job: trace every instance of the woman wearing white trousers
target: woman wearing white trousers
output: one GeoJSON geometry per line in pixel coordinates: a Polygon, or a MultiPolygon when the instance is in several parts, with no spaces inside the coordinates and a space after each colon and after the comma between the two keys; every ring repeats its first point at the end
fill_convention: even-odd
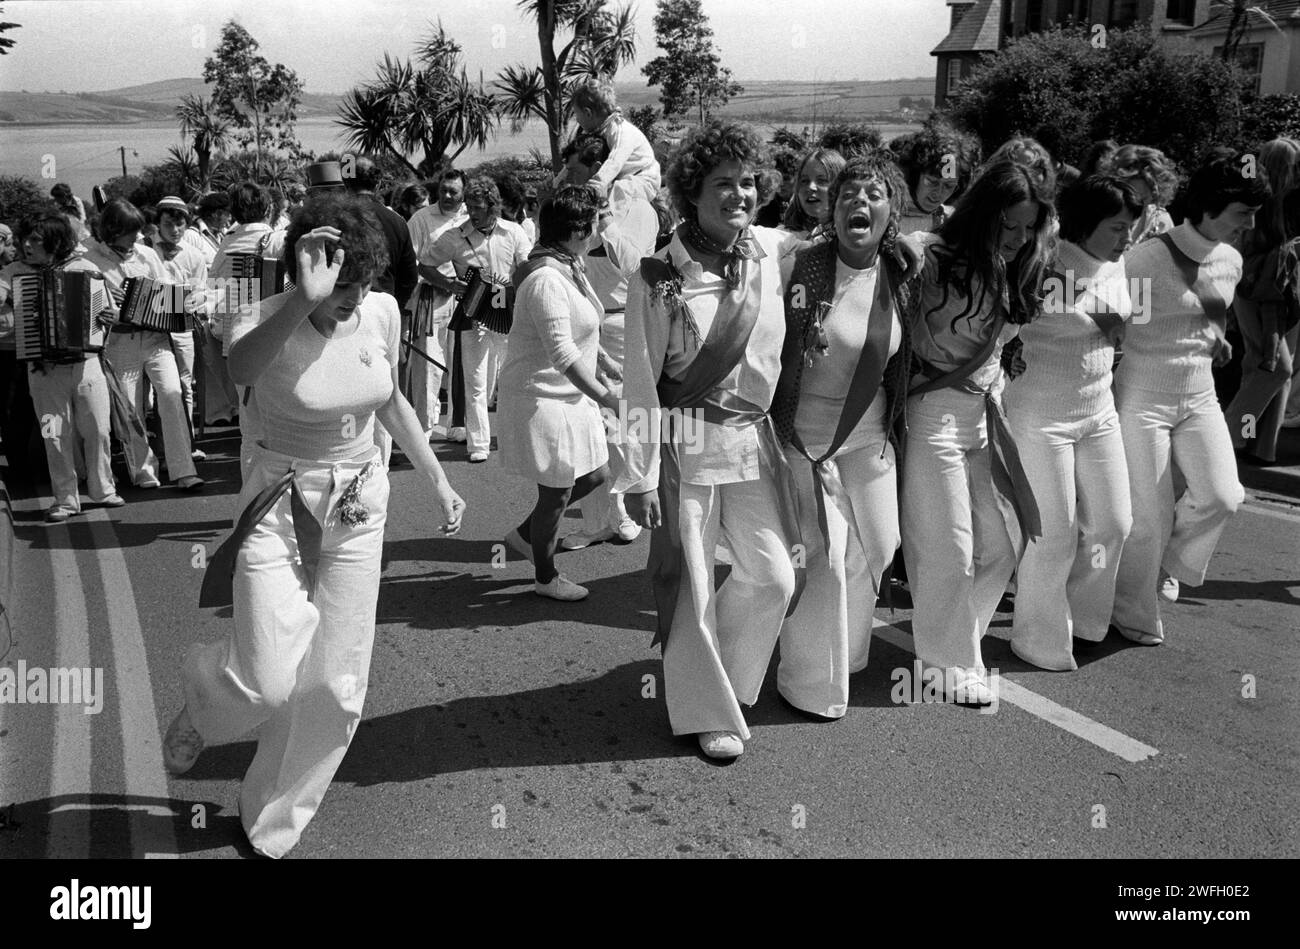
{"type": "MultiPolygon", "coordinates": [[[[119,322],[113,326],[104,352],[141,419],[146,415],[145,384],[152,384],[162,425],[165,454],[169,476],[182,491],[200,490],[205,481],[196,475],[179,371],[168,333],[119,322]]],[[[123,302],[125,280],[132,277],[146,277],[166,284],[174,281],[153,249],[137,242],[145,223],[143,215],[125,199],[113,199],[106,204],[98,225],[100,240],[89,249],[84,258],[103,271],[114,312],[123,302]]],[[[134,484],[140,488],[158,488],[158,463],[145,435],[132,431],[119,433],[134,484]]]]}
{"type": "Polygon", "coordinates": [[[1007,384],[1004,399],[1016,445],[1039,506],[1043,536],[1028,545],[1020,562],[1011,649],[1019,658],[1041,668],[1063,672],[1076,669],[1073,641],[1101,642],[1108,632],[1121,551],[1132,522],[1128,475],[1120,426],[1111,391],[1115,346],[1132,311],[1123,259],[1133,226],[1142,212],[1142,197],[1126,179],[1096,174],[1074,183],[1059,201],[1061,242],[1047,282],[1043,316],[1020,330],[1025,372],[1007,384]]]}
{"type": "Polygon", "coordinates": [[[786,337],[772,414],[798,487],[798,508],[807,566],[807,583],[798,605],[782,626],[778,689],[787,702],[804,712],[833,720],[847,712],[850,674],[866,667],[875,606],[882,576],[899,546],[896,445],[906,393],[910,355],[901,315],[903,274],[891,254],[907,190],[900,171],[884,152],[873,158],[852,157],[829,186],[833,233],[830,241],[799,252],[786,292],[786,337]]]}
{"type": "Polygon", "coordinates": [[[1189,180],[1186,197],[1187,219],[1172,230],[1134,248],[1125,259],[1129,278],[1147,288],[1149,313],[1132,321],[1124,343],[1125,355],[1116,374],[1116,395],[1130,479],[1134,523],[1120,562],[1113,619],[1123,636],[1144,645],[1159,645],[1164,637],[1157,592],[1162,569],[1179,582],[1200,586],[1221,533],[1244,497],[1229,432],[1215,393],[1211,365],[1229,360],[1232,350],[1224,337],[1227,310],[1242,274],[1242,255],[1231,245],[1254,224],[1254,214],[1270,194],[1264,178],[1243,176],[1237,155],[1221,155],[1204,164],[1189,180]],[[1186,481],[1186,489],[1175,503],[1172,468],[1175,463],[1186,481]]]}
{"type": "Polygon", "coordinates": [[[164,761],[173,774],[188,771],[205,744],[229,741],[257,728],[258,749],[239,793],[240,820],[255,851],[280,858],[295,845],[326,791],[361,718],[373,639],[388,491],[387,473],[372,435],[377,420],[385,426],[431,486],[444,516],[443,534],[458,532],[465,503],[451,489],[397,383],[401,316],[393,296],[368,290],[388,255],[382,233],[364,199],[321,194],[297,211],[286,241],[286,259],[296,290],[270,297],[234,325],[229,365],[234,381],[263,393],[261,431],[240,499],[243,512],[233,534],[210,561],[200,605],[233,602],[234,629],[224,641],[191,648],[184,665],[185,706],[165,734],[164,761]]]}
{"type": "Polygon", "coordinates": [[[799,542],[790,474],[767,412],[778,380],[784,331],[782,259],[801,245],[797,235],[750,225],[760,205],[773,195],[780,179],[768,168],[768,149],[753,128],[714,120],[692,131],[677,149],[667,171],[668,188],[684,220],[665,249],[645,261],[629,285],[624,392],[630,418],[642,419],[641,435],[628,438],[627,468],[615,488],[624,491],[629,516],[653,531],[649,568],[655,591],[669,718],[674,735],[695,735],[705,756],[734,759],[750,734],[740,705],[755,703],[796,584],[793,544],[799,542]],[[714,586],[715,551],[723,539],[733,555],[733,570],[719,589],[714,586]],[[660,451],[660,424],[666,414],[673,423],[660,451]]]}
{"type": "Polygon", "coordinates": [[[903,545],[914,602],[913,631],[918,658],[943,672],[946,692],[953,702],[986,705],[994,699],[986,684],[980,644],[1026,542],[1038,532],[1037,511],[998,401],[1002,386],[1001,347],[1018,329],[1038,315],[1047,241],[1054,222],[1051,198],[1039,176],[1007,159],[985,167],[929,242],[920,281],[910,307],[911,336],[917,371],[910,388],[901,516],[903,545]]]}

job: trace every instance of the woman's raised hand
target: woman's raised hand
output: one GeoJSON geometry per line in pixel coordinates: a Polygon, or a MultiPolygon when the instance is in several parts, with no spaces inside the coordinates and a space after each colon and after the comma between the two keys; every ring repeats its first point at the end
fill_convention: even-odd
{"type": "Polygon", "coordinates": [[[299,292],[313,303],[322,301],[333,292],[345,258],[345,251],[336,244],[343,234],[338,229],[331,227],[319,227],[300,237],[294,247],[298,266],[296,284],[299,292]]]}

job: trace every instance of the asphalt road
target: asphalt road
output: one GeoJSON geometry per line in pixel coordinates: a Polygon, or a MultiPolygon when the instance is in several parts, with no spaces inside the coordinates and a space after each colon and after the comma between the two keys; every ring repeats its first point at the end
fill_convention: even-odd
{"type": "MultiPolygon", "coordinates": [[[[532,491],[495,465],[468,465],[462,445],[437,448],[469,509],[461,538],[437,535],[435,509],[409,466],[394,471],[378,627],[365,718],[332,787],[292,857],[868,856],[1003,857],[1295,857],[1299,848],[1300,503],[1254,493],[1227,529],[1206,583],[1167,609],[1167,643],[1151,650],[1111,638],[1071,675],[1033,670],[1007,648],[1011,617],[999,614],[984,645],[985,662],[1001,671],[1001,702],[993,715],[949,705],[893,702],[894,669],[911,669],[909,612],[881,610],[869,668],[854,678],[850,714],[836,723],[807,722],[777,700],[773,672],[749,719],[754,735],[743,758],[729,766],[713,765],[669,731],[647,587],[641,575],[649,538],[562,555],[563,572],[592,589],[588,601],[564,605],[532,594],[530,565],[516,557],[494,565],[494,545],[530,508],[532,491]]],[[[213,551],[230,524],[237,480],[233,438],[209,438],[208,493],[127,492],[128,507],[42,526],[42,498],[18,498],[13,642],[0,668],[98,667],[103,669],[103,706],[97,715],[73,705],[0,704],[0,856],[248,856],[235,811],[238,781],[253,757],[251,740],[209,749],[184,779],[163,774],[158,739],[182,702],[178,672],[187,646],[224,635],[230,612],[198,609],[201,553],[213,551]]]]}

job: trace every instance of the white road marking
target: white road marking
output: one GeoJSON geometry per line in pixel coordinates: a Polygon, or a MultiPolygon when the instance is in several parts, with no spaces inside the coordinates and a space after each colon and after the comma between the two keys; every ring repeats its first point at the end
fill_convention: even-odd
{"type": "MultiPolygon", "coordinates": [[[[1130,762],[1139,762],[1158,754],[1158,750],[1052,701],[999,675],[996,688],[999,701],[1005,701],[1130,762]]],[[[873,635],[915,655],[915,649],[912,637],[898,628],[873,617],[873,635]]]]}
{"type": "MultiPolygon", "coordinates": [[[[62,668],[90,668],[90,633],[85,595],[75,549],[70,546],[71,536],[65,523],[47,528],[52,571],[56,650],[56,665],[62,668]]],[[[91,794],[91,728],[97,716],[85,715],[83,706],[68,703],[57,706],[54,722],[53,756],[50,783],[50,797],[83,796],[91,794]]],[[[46,855],[58,858],[87,858],[90,854],[90,814],[76,813],[50,821],[46,855]]]]}
{"type": "MultiPolygon", "coordinates": [[[[168,800],[169,794],[162,760],[161,740],[148,663],[133,587],[120,544],[104,509],[96,509],[86,516],[94,541],[107,602],[109,627],[112,635],[115,675],[121,723],[125,793],[129,798],[168,800]]],[[[176,853],[178,848],[171,823],[151,820],[142,824],[132,823],[132,853],[176,853]]]]}
{"type": "Polygon", "coordinates": [[[1294,523],[1300,524],[1300,515],[1266,506],[1251,501],[1247,501],[1239,507],[1239,511],[1268,516],[1294,523]]]}

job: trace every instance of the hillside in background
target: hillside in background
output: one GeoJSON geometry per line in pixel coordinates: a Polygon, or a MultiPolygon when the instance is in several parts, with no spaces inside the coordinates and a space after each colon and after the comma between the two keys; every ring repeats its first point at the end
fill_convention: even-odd
{"type": "MultiPolygon", "coordinates": [[[[847,121],[897,112],[899,100],[904,96],[927,99],[933,95],[933,78],[899,80],[819,83],[766,81],[745,83],[745,91],[720,111],[722,115],[772,123],[847,121]]],[[[0,124],[86,124],[105,125],[174,122],[174,109],[184,94],[205,95],[208,89],[201,79],[174,79],[94,93],[0,92],[0,124]]],[[[620,103],[627,110],[646,105],[658,105],[658,91],[636,82],[616,85],[620,103]]],[[[334,117],[341,96],[305,93],[299,111],[299,118],[334,117]]]]}

